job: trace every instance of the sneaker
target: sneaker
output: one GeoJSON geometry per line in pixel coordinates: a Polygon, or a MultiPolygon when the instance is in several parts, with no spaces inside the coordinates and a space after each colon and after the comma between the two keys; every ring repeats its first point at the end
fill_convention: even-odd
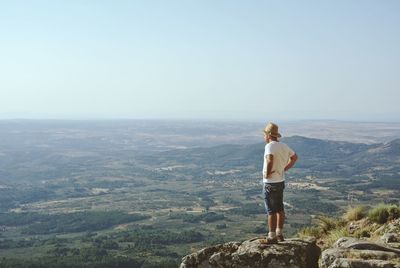
{"type": "Polygon", "coordinates": [[[264,238],[266,239],[261,239],[259,240],[260,244],[261,249],[262,248],[265,247],[269,245],[276,244],[278,243],[277,237],[272,238],[268,237],[264,238]]]}
{"type": "Polygon", "coordinates": [[[284,238],[282,234],[280,234],[276,236],[278,242],[283,242],[284,240],[284,238]]]}

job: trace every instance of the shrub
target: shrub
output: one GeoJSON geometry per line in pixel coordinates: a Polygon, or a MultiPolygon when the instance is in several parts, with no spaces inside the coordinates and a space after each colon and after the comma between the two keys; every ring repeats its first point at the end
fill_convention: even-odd
{"type": "Polygon", "coordinates": [[[299,230],[298,235],[301,237],[305,237],[309,236],[317,238],[320,238],[322,235],[321,229],[318,227],[312,226],[314,227],[306,227],[299,230]]]}
{"type": "Polygon", "coordinates": [[[354,232],[354,236],[358,238],[372,237],[371,236],[369,228],[362,228],[364,229],[360,229],[354,232]]]}
{"type": "Polygon", "coordinates": [[[396,205],[391,205],[390,207],[389,205],[388,211],[389,215],[388,220],[393,220],[399,218],[400,218],[400,207],[396,205]]]}
{"type": "Polygon", "coordinates": [[[318,216],[317,219],[318,221],[317,226],[307,227],[300,229],[298,233],[300,237],[311,236],[316,238],[320,238],[328,234],[329,234],[330,231],[345,226],[345,222],[341,220],[325,216],[318,216]]]}
{"type": "Polygon", "coordinates": [[[316,219],[318,220],[318,225],[320,229],[323,233],[327,233],[331,230],[344,225],[341,221],[334,218],[329,217],[325,216],[320,216],[316,219]]]}
{"type": "Polygon", "coordinates": [[[381,224],[385,223],[390,220],[396,219],[400,217],[400,207],[396,205],[380,204],[375,208],[373,209],[369,212],[368,217],[370,220],[381,224]]]}
{"type": "Polygon", "coordinates": [[[326,239],[326,245],[327,247],[331,247],[337,240],[343,237],[349,236],[349,232],[348,232],[347,228],[338,228],[340,229],[331,230],[329,234],[326,239]]]}
{"type": "Polygon", "coordinates": [[[343,218],[348,221],[356,221],[361,219],[367,216],[368,208],[367,206],[357,206],[355,207],[350,207],[344,215],[344,217],[343,218]]]}

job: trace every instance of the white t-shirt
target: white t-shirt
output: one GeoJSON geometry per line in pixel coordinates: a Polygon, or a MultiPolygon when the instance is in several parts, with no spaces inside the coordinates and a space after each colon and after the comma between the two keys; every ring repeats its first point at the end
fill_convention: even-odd
{"type": "Polygon", "coordinates": [[[264,159],[263,172],[263,182],[270,183],[274,183],[281,182],[285,180],[284,172],[284,168],[285,168],[289,161],[290,157],[292,157],[295,153],[289,146],[281,142],[273,141],[265,145],[264,159]],[[272,171],[274,171],[271,176],[271,178],[266,179],[267,167],[267,155],[273,154],[273,164],[272,171]]]}

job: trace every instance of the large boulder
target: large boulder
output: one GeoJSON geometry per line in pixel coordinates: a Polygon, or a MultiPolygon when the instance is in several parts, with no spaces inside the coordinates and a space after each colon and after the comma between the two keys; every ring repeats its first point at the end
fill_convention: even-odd
{"type": "Polygon", "coordinates": [[[206,248],[192,254],[185,256],[182,260],[180,268],[202,268],[221,267],[244,268],[280,268],[284,267],[293,268],[318,268],[318,261],[321,251],[317,245],[315,239],[289,239],[274,245],[269,245],[265,247],[260,245],[260,238],[254,238],[243,242],[232,242],[206,248]]]}
{"type": "Polygon", "coordinates": [[[333,247],[323,251],[322,255],[321,264],[322,268],[396,268],[400,268],[400,250],[383,245],[353,238],[347,237],[342,237],[333,246],[333,247]]]}

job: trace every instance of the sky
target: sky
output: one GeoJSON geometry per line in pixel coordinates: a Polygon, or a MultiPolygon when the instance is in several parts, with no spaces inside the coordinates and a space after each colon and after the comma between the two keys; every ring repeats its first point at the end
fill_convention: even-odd
{"type": "Polygon", "coordinates": [[[400,1],[394,0],[279,1],[197,0],[146,0],[124,1],[87,0],[49,1],[34,0],[24,1],[0,1],[0,119],[18,118],[85,119],[114,119],[121,118],[265,120],[281,120],[314,119],[400,121],[400,1]]]}

